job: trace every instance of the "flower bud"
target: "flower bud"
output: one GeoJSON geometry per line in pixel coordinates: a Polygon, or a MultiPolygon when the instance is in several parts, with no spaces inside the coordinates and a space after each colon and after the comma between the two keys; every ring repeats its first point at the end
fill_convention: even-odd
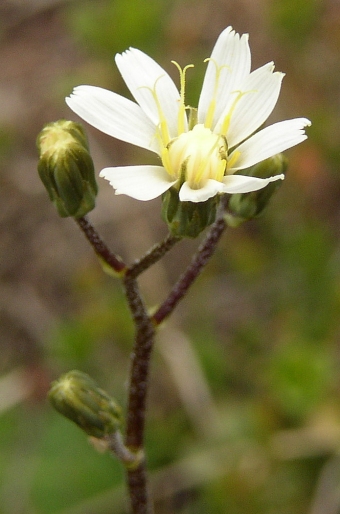
{"type": "Polygon", "coordinates": [[[37,144],[40,155],[38,166],[39,175],[48,193],[51,200],[55,205],[60,216],[64,217],[71,216],[78,218],[83,216],[92,210],[95,206],[95,200],[98,190],[95,178],[93,162],[89,150],[86,135],[81,125],[72,121],[60,120],[46,125],[37,137],[37,144]]]}
{"type": "Polygon", "coordinates": [[[48,395],[50,401],[56,410],[75,423],[85,432],[89,435],[97,438],[101,438],[118,430],[122,421],[121,409],[114,400],[106,392],[99,388],[96,382],[88,375],[77,370],[73,370],[61,376],[58,380],[54,381],[48,395]]]}
{"type": "MultiPolygon", "coordinates": [[[[225,216],[225,220],[229,226],[235,227],[239,225],[243,222],[254,218],[260,215],[267,205],[275,191],[279,188],[282,182],[281,180],[277,180],[270,183],[262,189],[247,193],[239,193],[231,195],[228,205],[228,211],[225,216]]],[[[288,165],[286,158],[282,154],[278,154],[265,160],[246,170],[242,170],[242,174],[262,178],[266,178],[285,173],[288,165]]]]}
{"type": "Polygon", "coordinates": [[[216,215],[216,210],[219,200],[218,196],[213,197],[204,202],[197,202],[197,203],[186,201],[180,202],[177,188],[172,187],[162,195],[162,218],[168,225],[170,231],[174,236],[195,238],[208,226],[215,221],[216,215]]]}

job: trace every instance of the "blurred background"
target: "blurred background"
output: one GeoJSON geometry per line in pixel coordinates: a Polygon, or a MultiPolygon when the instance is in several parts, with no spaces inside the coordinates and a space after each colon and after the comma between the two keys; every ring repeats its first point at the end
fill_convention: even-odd
{"type": "MultiPolygon", "coordinates": [[[[79,429],[52,410],[45,397],[51,380],[74,367],[90,374],[125,406],[133,330],[119,283],[103,273],[92,251],[72,219],[60,219],[37,176],[36,136],[45,123],[62,118],[77,120],[63,100],[79,84],[97,85],[130,96],[114,64],[114,55],[132,45],[152,55],[178,82],[177,70],[169,61],[196,65],[187,75],[187,103],[197,105],[205,64],[220,31],[230,24],[240,33],[249,32],[253,69],[273,59],[278,70],[286,72],[281,97],[269,122],[302,116],[312,120],[308,141],[286,153],[290,163],[287,178],[261,218],[227,231],[210,264],[159,334],[153,358],[147,422],[147,452],[157,514],[340,514],[340,173],[340,0],[36,0],[2,0],[0,7],[0,431],[0,514],[118,514],[128,512],[122,468],[112,457],[95,452],[79,429]]],[[[97,207],[89,216],[110,247],[130,263],[168,233],[160,217],[160,199],[144,203],[125,197],[115,197],[109,184],[101,179],[97,207]]],[[[163,300],[199,241],[184,241],[140,280],[144,296],[151,308],[163,300]]],[[[105,166],[152,162],[151,155],[86,127],[97,172],[105,166]]]]}

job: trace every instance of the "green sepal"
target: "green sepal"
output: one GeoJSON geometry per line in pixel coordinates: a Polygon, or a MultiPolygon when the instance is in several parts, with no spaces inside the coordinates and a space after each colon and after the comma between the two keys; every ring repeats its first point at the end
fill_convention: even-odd
{"type": "Polygon", "coordinates": [[[48,395],[50,401],[54,408],[63,415],[75,423],[86,433],[91,436],[98,438],[102,438],[107,435],[116,431],[120,428],[122,421],[122,412],[116,401],[103,390],[99,388],[97,384],[89,375],[77,370],[73,370],[63,375],[53,383],[48,395]]]}
{"type": "Polygon", "coordinates": [[[162,195],[162,218],[168,225],[170,231],[174,236],[195,238],[207,227],[215,221],[217,205],[219,200],[218,196],[211,198],[204,202],[180,202],[178,191],[174,186],[162,195]]]}

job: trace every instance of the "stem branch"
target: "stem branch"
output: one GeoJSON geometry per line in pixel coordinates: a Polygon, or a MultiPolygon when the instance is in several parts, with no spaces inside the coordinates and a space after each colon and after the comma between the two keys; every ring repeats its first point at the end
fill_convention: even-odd
{"type": "Polygon", "coordinates": [[[127,469],[135,470],[141,463],[144,459],[144,454],[141,452],[131,452],[130,449],[125,446],[121,432],[118,430],[105,436],[104,438],[107,444],[109,451],[121,461],[127,469]]]}
{"type": "Polygon", "coordinates": [[[75,218],[75,220],[83,232],[93,248],[96,253],[105,263],[117,273],[121,273],[126,267],[124,263],[121,258],[110,251],[88,219],[85,216],[80,218],[75,218]]]}
{"type": "Polygon", "coordinates": [[[159,261],[167,252],[171,250],[174,245],[181,240],[181,238],[168,234],[166,238],[162,242],[158,243],[151,248],[143,257],[137,260],[131,265],[128,268],[127,273],[130,277],[135,278],[152,265],[159,261]]]}
{"type": "Polygon", "coordinates": [[[198,249],[186,271],[182,274],[166,299],[158,309],[152,318],[155,325],[159,325],[164,319],[170,315],[179,302],[185,295],[189,288],[197,277],[201,272],[213,254],[220,239],[226,227],[226,223],[221,215],[214,223],[211,227],[205,239],[198,249]]]}

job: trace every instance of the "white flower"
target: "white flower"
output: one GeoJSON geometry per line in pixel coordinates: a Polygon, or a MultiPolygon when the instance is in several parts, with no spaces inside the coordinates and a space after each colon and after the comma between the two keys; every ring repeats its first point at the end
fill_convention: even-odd
{"type": "Polygon", "coordinates": [[[77,87],[66,101],[70,108],[87,122],[103,132],[121,140],[157,153],[162,161],[162,166],[146,165],[104,168],[100,173],[116,190],[116,194],[125,194],[140,200],[150,200],[159,196],[173,186],[178,188],[180,201],[203,202],[219,193],[245,193],[263,188],[271,181],[283,179],[283,174],[264,179],[234,173],[258,163],[307,139],[303,128],[311,123],[303,117],[277,123],[256,132],[272,112],[278,98],[284,73],[274,72],[274,66],[271,62],[250,73],[251,58],[247,35],[238,36],[229,26],[219,36],[208,62],[197,111],[185,106],[185,77],[188,66],[182,70],[176,62],[180,75],[180,93],[168,74],[152,59],[141,51],[131,48],[122,54],[116,54],[116,62],[121,74],[137,103],[102,88],[82,85],[77,87]]]}

